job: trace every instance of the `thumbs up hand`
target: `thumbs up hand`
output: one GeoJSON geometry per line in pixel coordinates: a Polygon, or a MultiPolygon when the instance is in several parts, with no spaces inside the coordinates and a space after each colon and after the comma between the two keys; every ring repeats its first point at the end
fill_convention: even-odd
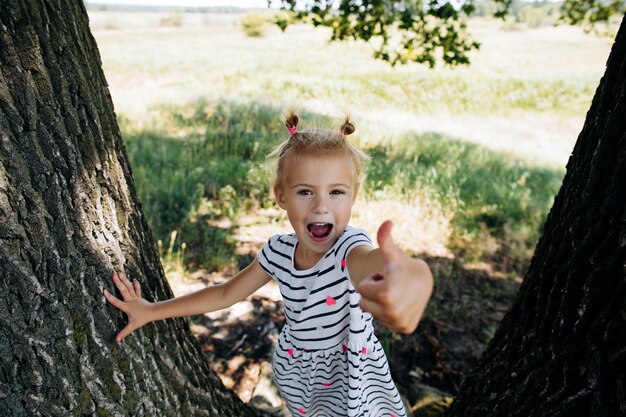
{"type": "Polygon", "coordinates": [[[433,289],[433,276],[428,266],[423,260],[408,258],[394,242],[391,235],[392,221],[385,221],[379,228],[377,236],[379,247],[379,256],[382,255],[383,263],[382,273],[375,273],[362,280],[358,285],[357,289],[361,296],[360,304],[362,309],[369,312],[384,325],[392,330],[407,334],[413,332],[419,323],[433,289]]]}

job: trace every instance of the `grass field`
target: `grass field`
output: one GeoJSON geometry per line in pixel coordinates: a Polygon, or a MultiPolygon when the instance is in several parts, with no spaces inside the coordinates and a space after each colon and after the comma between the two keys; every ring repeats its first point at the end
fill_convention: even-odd
{"type": "Polygon", "coordinates": [[[514,28],[493,20],[472,20],[470,28],[483,47],[473,55],[471,67],[429,69],[413,65],[393,68],[371,58],[371,47],[362,43],[328,43],[329,32],[305,26],[290,27],[284,34],[273,27],[264,38],[247,38],[236,24],[241,15],[171,15],[98,12],[90,16],[143,206],[156,237],[163,241],[166,266],[230,271],[250,260],[256,246],[285,226],[285,217],[274,207],[268,190],[269,176],[263,156],[284,136],[280,115],[288,105],[298,104],[305,124],[335,126],[348,107],[357,125],[356,141],[373,157],[364,191],[355,209],[354,222],[372,231],[387,217],[396,220],[395,238],[406,249],[417,254],[454,257],[473,262],[490,262],[511,276],[523,273],[561,180],[566,163],[603,70],[613,40],[589,35],[574,27],[514,28]],[[183,241],[188,248],[183,257],[181,249],[183,241]]]}

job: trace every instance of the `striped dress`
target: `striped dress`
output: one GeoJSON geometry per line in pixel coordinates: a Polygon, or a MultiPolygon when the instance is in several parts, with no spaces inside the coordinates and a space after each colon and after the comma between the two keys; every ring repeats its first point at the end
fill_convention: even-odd
{"type": "Polygon", "coordinates": [[[278,339],[273,358],[274,381],[293,416],[327,417],[355,416],[364,417],[402,417],[406,415],[400,396],[390,375],[387,360],[381,345],[373,332],[371,315],[361,310],[359,306],[360,297],[351,282],[346,265],[347,254],[354,248],[361,245],[372,246],[371,238],[365,231],[349,227],[315,266],[306,270],[296,270],[293,262],[297,239],[295,234],[272,236],[259,253],[258,257],[261,267],[278,283],[284,302],[286,321],[278,339]]]}

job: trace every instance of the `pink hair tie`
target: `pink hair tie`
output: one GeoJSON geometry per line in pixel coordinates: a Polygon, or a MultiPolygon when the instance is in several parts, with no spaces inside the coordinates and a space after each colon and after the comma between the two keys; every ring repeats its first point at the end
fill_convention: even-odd
{"type": "Polygon", "coordinates": [[[294,126],[288,127],[288,132],[289,130],[290,135],[293,135],[292,136],[298,133],[297,130],[297,129],[296,125],[292,125],[294,126]]]}

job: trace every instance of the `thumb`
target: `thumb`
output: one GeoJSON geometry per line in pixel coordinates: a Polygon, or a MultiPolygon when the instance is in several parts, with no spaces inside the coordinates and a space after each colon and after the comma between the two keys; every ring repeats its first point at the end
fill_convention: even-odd
{"type": "Polygon", "coordinates": [[[116,343],[120,344],[124,338],[130,334],[138,328],[136,325],[130,323],[120,331],[117,335],[115,339],[116,343]]]}
{"type": "Polygon", "coordinates": [[[391,230],[394,224],[389,220],[387,220],[379,227],[377,235],[377,239],[379,247],[381,251],[386,262],[392,262],[398,259],[401,253],[401,252],[397,245],[395,244],[391,235],[391,230]]]}

